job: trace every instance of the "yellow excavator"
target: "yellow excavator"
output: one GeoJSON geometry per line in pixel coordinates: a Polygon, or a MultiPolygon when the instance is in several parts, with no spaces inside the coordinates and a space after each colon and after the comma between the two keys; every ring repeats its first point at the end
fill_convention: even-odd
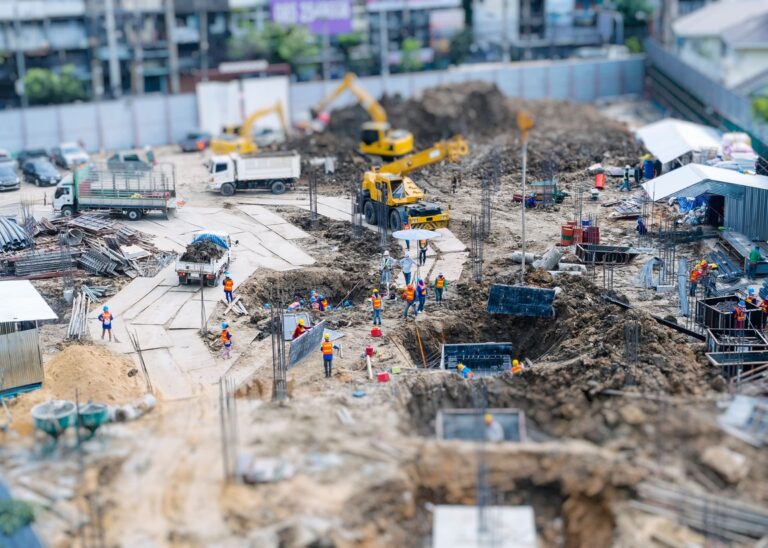
{"type": "Polygon", "coordinates": [[[258,151],[258,146],[254,140],[253,131],[254,124],[260,119],[271,114],[277,114],[281,124],[284,135],[288,135],[289,129],[282,104],[279,100],[274,105],[255,111],[246,119],[242,125],[237,128],[227,128],[224,135],[214,138],[211,143],[211,149],[214,154],[219,155],[225,155],[237,152],[241,154],[253,153],[258,151]]]}
{"type": "Polygon", "coordinates": [[[387,223],[392,231],[401,230],[406,220],[412,228],[434,229],[448,226],[449,216],[438,204],[422,201],[425,197],[425,192],[406,175],[418,169],[444,161],[455,163],[468,154],[468,144],[462,136],[454,136],[452,139],[438,142],[428,149],[407,156],[377,168],[373,168],[364,174],[357,202],[359,210],[364,216],[366,222],[375,225],[381,222],[387,223]]]}
{"type": "Polygon", "coordinates": [[[371,117],[371,121],[364,123],[361,129],[361,141],[359,145],[359,151],[363,154],[385,158],[397,158],[409,154],[413,151],[413,134],[403,129],[391,129],[386,112],[379,102],[363,88],[359,85],[356,74],[348,73],[338,87],[317,105],[312,110],[313,117],[317,118],[319,114],[324,112],[327,107],[343,93],[348,90],[356,97],[358,101],[371,117]]]}

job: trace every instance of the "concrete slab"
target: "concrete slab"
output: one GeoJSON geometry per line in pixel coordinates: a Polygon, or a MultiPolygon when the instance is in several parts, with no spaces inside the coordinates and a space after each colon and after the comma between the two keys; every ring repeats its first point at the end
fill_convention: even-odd
{"type": "Polygon", "coordinates": [[[182,307],[190,298],[190,294],[185,292],[168,291],[163,298],[156,301],[145,309],[131,321],[134,324],[145,324],[161,326],[167,323],[176,316],[178,312],[182,307]]]}
{"type": "Polygon", "coordinates": [[[282,272],[292,270],[299,268],[273,255],[269,257],[258,257],[254,258],[254,263],[260,268],[265,268],[282,272]]]}
{"type": "MultiPolygon", "coordinates": [[[[179,285],[174,287],[170,288],[169,292],[180,293],[185,293],[191,296],[190,299],[195,299],[199,301],[200,297],[199,293],[201,289],[199,285],[179,285]]],[[[224,295],[221,285],[213,287],[203,287],[204,295],[203,300],[216,300],[220,298],[224,295]]]]}
{"type": "Polygon", "coordinates": [[[198,329],[191,329],[181,330],[177,330],[167,331],[167,337],[172,343],[170,350],[171,355],[180,369],[186,372],[209,368],[217,366],[217,363],[206,345],[201,338],[198,329]]]}
{"type": "Polygon", "coordinates": [[[179,285],[178,277],[175,270],[172,264],[170,269],[165,269],[163,272],[163,276],[159,276],[159,286],[174,287],[179,285]]]}
{"type": "Polygon", "coordinates": [[[437,260],[433,269],[433,276],[437,276],[439,272],[443,273],[448,281],[453,282],[457,281],[460,279],[464,266],[467,261],[469,254],[467,251],[462,253],[452,253],[444,255],[441,259],[437,260]]]}
{"type": "Polygon", "coordinates": [[[441,237],[431,241],[441,252],[448,253],[466,251],[467,249],[464,243],[459,240],[448,228],[438,228],[437,232],[441,233],[441,237]]]}
{"type": "Polygon", "coordinates": [[[106,345],[112,350],[119,353],[128,353],[133,351],[128,335],[127,329],[132,326],[123,322],[116,318],[112,328],[113,342],[109,342],[107,337],[102,342],[101,337],[102,330],[100,321],[96,319],[88,319],[88,331],[92,340],[97,344],[102,344],[106,345]]]}
{"type": "Polygon", "coordinates": [[[138,316],[141,312],[160,298],[171,288],[168,286],[162,286],[162,285],[154,288],[147,294],[122,314],[122,320],[131,320],[138,316]]]}
{"type": "MultiPolygon", "coordinates": [[[[175,400],[188,398],[193,395],[192,389],[188,378],[185,373],[178,368],[168,349],[163,348],[161,349],[149,350],[142,353],[149,375],[151,381],[161,400],[175,400]]],[[[135,361],[139,360],[136,356],[135,361]]]]}
{"type": "MultiPolygon", "coordinates": [[[[170,330],[183,329],[191,329],[200,328],[201,324],[201,304],[198,294],[198,298],[192,298],[186,302],[175,316],[168,327],[170,330]]],[[[206,318],[206,324],[215,310],[217,301],[203,301],[206,318]]]]}
{"type": "Polygon", "coordinates": [[[239,205],[236,207],[260,223],[268,226],[276,224],[281,224],[287,222],[283,218],[263,206],[255,205],[239,205]]]}
{"type": "Polygon", "coordinates": [[[292,206],[299,207],[303,205],[309,207],[309,199],[306,197],[297,195],[294,197],[272,197],[274,196],[248,197],[247,200],[237,202],[240,205],[255,205],[278,206],[292,206]]]}
{"type": "Polygon", "coordinates": [[[274,232],[257,234],[257,236],[268,250],[285,261],[295,266],[304,266],[314,264],[315,260],[309,255],[274,232]]]}
{"type": "MultiPolygon", "coordinates": [[[[273,256],[273,254],[265,247],[260,239],[253,233],[243,233],[238,235],[239,244],[236,249],[237,253],[241,252],[244,249],[252,252],[259,256],[266,257],[273,256]]],[[[264,233],[270,230],[266,227],[264,227],[264,233]]]]}
{"type": "MultiPolygon", "coordinates": [[[[226,371],[226,368],[221,366],[214,366],[197,369],[188,373],[191,382],[204,385],[210,385],[218,383],[220,379],[226,371]]],[[[230,362],[236,359],[236,355],[234,351],[232,351],[230,362]]]]}
{"type": "MultiPolygon", "coordinates": [[[[109,306],[111,312],[118,317],[138,302],[168,276],[168,272],[172,270],[174,266],[170,265],[152,278],[144,277],[140,277],[133,280],[115,295],[105,303],[109,306]]],[[[100,306],[98,311],[93,309],[88,317],[97,317],[100,312],[100,306]]]]}
{"type": "MultiPolygon", "coordinates": [[[[158,326],[142,325],[131,325],[128,329],[136,334],[142,351],[170,347],[172,343],[164,329],[158,326]]],[[[128,352],[133,352],[132,346],[128,352]]]]}
{"type": "Polygon", "coordinates": [[[288,223],[270,225],[269,228],[283,238],[287,240],[310,238],[311,235],[292,224],[288,223]]]}
{"type": "Polygon", "coordinates": [[[490,506],[486,508],[488,535],[486,539],[478,535],[479,512],[477,506],[437,505],[433,515],[433,548],[480,548],[491,544],[497,548],[536,548],[537,542],[533,508],[529,506],[490,506]]]}

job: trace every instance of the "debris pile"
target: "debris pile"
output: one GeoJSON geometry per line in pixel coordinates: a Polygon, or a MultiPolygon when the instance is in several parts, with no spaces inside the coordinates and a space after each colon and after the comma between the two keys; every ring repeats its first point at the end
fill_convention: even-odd
{"type": "Polygon", "coordinates": [[[78,268],[92,274],[107,276],[125,275],[131,278],[139,276],[152,276],[174,258],[172,254],[160,251],[151,243],[150,236],[130,228],[107,217],[91,214],[71,218],[66,218],[49,221],[44,218],[33,226],[34,250],[0,252],[0,275],[40,279],[61,276],[65,273],[74,273],[78,268]]]}
{"type": "Polygon", "coordinates": [[[224,254],[225,250],[210,240],[206,239],[202,239],[188,245],[185,251],[180,258],[180,261],[189,262],[206,262],[218,260],[224,254]]]}

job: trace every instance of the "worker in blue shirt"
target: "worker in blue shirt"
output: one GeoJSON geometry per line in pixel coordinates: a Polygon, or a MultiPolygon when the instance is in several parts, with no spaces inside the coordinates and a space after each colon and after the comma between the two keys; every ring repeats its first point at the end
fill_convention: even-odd
{"type": "Polygon", "coordinates": [[[103,341],[105,333],[108,333],[109,337],[109,341],[112,342],[112,322],[114,317],[109,310],[108,306],[104,305],[102,313],[97,317],[102,323],[102,333],[101,338],[103,341]]]}

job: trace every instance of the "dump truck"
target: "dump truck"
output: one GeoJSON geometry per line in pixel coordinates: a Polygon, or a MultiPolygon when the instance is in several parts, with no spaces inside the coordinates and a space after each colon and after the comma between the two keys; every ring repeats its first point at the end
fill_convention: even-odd
{"type": "Polygon", "coordinates": [[[213,156],[209,164],[210,180],[208,188],[213,191],[217,191],[226,196],[232,196],[237,191],[252,190],[256,189],[269,190],[274,194],[282,194],[288,189],[292,189],[301,174],[301,156],[293,151],[278,151],[274,152],[263,152],[246,155],[231,154],[226,156],[213,156]]]}
{"type": "Polygon", "coordinates": [[[468,154],[468,145],[462,136],[456,136],[449,140],[438,142],[428,149],[407,156],[378,168],[373,168],[365,173],[357,199],[358,212],[363,214],[367,223],[374,225],[384,222],[394,231],[402,229],[406,220],[412,228],[434,229],[448,226],[449,216],[439,204],[424,201],[425,192],[406,175],[420,168],[443,161],[457,162],[460,158],[468,154]]]}
{"type": "Polygon", "coordinates": [[[161,212],[165,217],[176,208],[175,171],[173,164],[159,164],[147,171],[128,170],[124,171],[111,169],[106,165],[90,164],[77,169],[74,173],[63,178],[57,185],[53,201],[53,210],[65,216],[71,216],[78,212],[89,210],[101,210],[119,212],[128,219],[135,221],[152,212],[161,212]]]}
{"type": "Polygon", "coordinates": [[[219,284],[224,274],[228,269],[231,261],[230,249],[232,244],[229,236],[226,232],[206,231],[197,232],[184,252],[174,265],[179,281],[179,285],[200,284],[202,279],[207,286],[212,287],[219,284]]]}

